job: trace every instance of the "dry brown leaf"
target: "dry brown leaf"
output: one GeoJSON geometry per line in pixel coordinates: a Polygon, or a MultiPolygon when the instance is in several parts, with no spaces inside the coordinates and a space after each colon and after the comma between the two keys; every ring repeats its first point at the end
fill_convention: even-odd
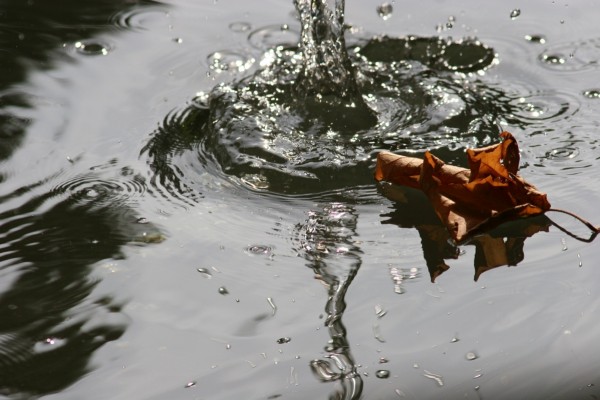
{"type": "Polygon", "coordinates": [[[397,184],[421,189],[428,197],[440,219],[444,224],[455,241],[460,242],[475,234],[513,219],[541,214],[551,208],[546,195],[517,175],[519,162],[519,152],[517,142],[509,132],[502,132],[502,143],[483,148],[466,150],[470,169],[461,168],[447,164],[429,152],[425,153],[424,160],[381,151],[378,156],[375,178],[397,184]]]}

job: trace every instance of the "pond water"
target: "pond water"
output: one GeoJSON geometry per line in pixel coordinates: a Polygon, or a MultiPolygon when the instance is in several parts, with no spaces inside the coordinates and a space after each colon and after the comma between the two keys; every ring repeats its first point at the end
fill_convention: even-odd
{"type": "MultiPolygon", "coordinates": [[[[374,183],[375,154],[382,149],[419,157],[428,149],[447,161],[464,166],[464,149],[498,142],[499,128],[512,132],[521,145],[521,174],[547,194],[553,206],[573,211],[598,224],[600,138],[600,42],[595,1],[530,1],[525,4],[429,1],[413,3],[347,0],[346,9],[348,57],[357,80],[342,99],[294,82],[303,67],[297,47],[301,28],[292,0],[246,1],[63,1],[60,6],[12,0],[0,7],[0,395],[9,399],[199,399],[352,398],[583,399],[599,397],[600,278],[598,241],[579,242],[542,217],[499,229],[460,247],[449,243],[430,207],[416,193],[374,183]]],[[[589,236],[582,225],[565,216],[547,215],[579,236],[589,236]]]]}

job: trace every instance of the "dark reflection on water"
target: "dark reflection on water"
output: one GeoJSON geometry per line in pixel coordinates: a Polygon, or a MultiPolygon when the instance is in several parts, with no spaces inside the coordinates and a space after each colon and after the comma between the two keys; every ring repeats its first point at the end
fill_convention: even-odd
{"type": "MultiPolygon", "coordinates": [[[[429,271],[432,282],[450,268],[445,260],[459,258],[460,250],[458,246],[454,245],[448,232],[437,216],[428,200],[421,192],[384,183],[380,188],[385,196],[396,201],[394,211],[382,215],[382,224],[393,224],[403,228],[416,228],[420,236],[424,258],[429,271]]],[[[474,276],[475,282],[486,271],[503,266],[516,266],[525,259],[524,244],[526,239],[539,232],[547,232],[552,223],[545,215],[541,215],[503,224],[487,232],[475,236],[465,244],[475,246],[474,265],[475,272],[474,276]]]]}
{"type": "MultiPolygon", "coordinates": [[[[72,0],[62,1],[59,5],[42,1],[30,1],[8,0],[2,2],[0,15],[0,160],[8,158],[22,142],[29,120],[16,116],[9,111],[11,107],[29,107],[29,102],[26,96],[11,89],[11,86],[25,79],[30,68],[43,69],[52,68],[57,56],[67,60],[66,53],[52,51],[66,44],[70,45],[104,31],[112,29],[115,25],[111,18],[124,10],[162,4],[152,0],[135,0],[126,4],[121,1],[113,0],[78,1],[72,0]]],[[[95,42],[90,42],[91,46],[96,46],[95,42]]]]}
{"type": "MultiPolygon", "coordinates": [[[[121,336],[127,327],[128,319],[120,312],[122,305],[109,297],[91,299],[87,298],[99,281],[91,275],[92,265],[102,260],[122,258],[121,247],[128,242],[145,242],[145,232],[157,231],[146,224],[141,226],[135,213],[120,206],[105,193],[99,192],[85,202],[86,194],[74,195],[58,202],[45,211],[39,212],[57,196],[64,197],[65,192],[53,191],[47,194],[36,197],[15,208],[6,210],[0,214],[0,228],[3,246],[0,252],[0,269],[5,279],[12,279],[10,286],[0,293],[0,393],[37,395],[61,390],[89,372],[88,362],[95,349],[121,336]]],[[[5,196],[1,199],[3,204],[16,196],[5,196]]]]}
{"type": "MultiPolygon", "coordinates": [[[[95,350],[104,344],[120,337],[128,326],[128,318],[120,312],[123,305],[109,296],[89,298],[99,281],[91,275],[93,265],[103,260],[122,258],[121,246],[133,242],[142,243],[160,239],[160,234],[152,225],[138,226],[139,217],[125,203],[124,198],[142,190],[143,183],[130,177],[110,182],[89,174],[57,186],[42,195],[32,195],[43,189],[54,176],[40,182],[26,185],[0,197],[2,208],[0,215],[0,270],[2,286],[0,293],[0,395],[28,398],[58,391],[74,383],[91,370],[89,362],[95,350]]],[[[10,1],[3,1],[0,10],[0,160],[7,160],[24,140],[31,120],[14,114],[15,109],[31,108],[29,97],[14,87],[26,78],[30,69],[43,70],[51,68],[60,56],[63,61],[69,58],[65,53],[54,50],[114,28],[113,16],[125,10],[159,4],[153,1],[122,2],[113,0],[48,2],[40,1],[10,1]]],[[[97,48],[99,42],[89,41],[87,50],[97,48]]],[[[130,174],[123,169],[122,177],[130,174]]]]}

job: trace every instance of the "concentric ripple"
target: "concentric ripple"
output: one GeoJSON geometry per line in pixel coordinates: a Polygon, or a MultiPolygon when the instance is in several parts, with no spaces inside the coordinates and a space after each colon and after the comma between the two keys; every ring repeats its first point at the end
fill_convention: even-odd
{"type": "Polygon", "coordinates": [[[561,44],[544,50],[539,56],[541,63],[544,67],[561,71],[576,72],[591,69],[598,69],[600,66],[600,38],[586,40],[577,42],[561,44]]]}
{"type": "Polygon", "coordinates": [[[124,167],[119,172],[120,177],[105,179],[93,173],[76,176],[72,178],[61,182],[53,188],[52,193],[56,195],[67,195],[70,200],[76,203],[93,203],[99,205],[130,205],[135,203],[138,199],[142,197],[147,190],[145,178],[138,174],[134,173],[131,169],[124,167]]]}
{"type": "Polygon", "coordinates": [[[286,24],[282,24],[280,25],[270,25],[258,28],[250,33],[248,36],[248,41],[250,45],[259,50],[265,50],[279,46],[288,47],[296,46],[299,38],[299,31],[286,24]]]}
{"type": "Polygon", "coordinates": [[[168,15],[168,9],[161,7],[140,7],[120,11],[112,16],[111,21],[117,28],[136,31],[147,30],[156,24],[165,21],[168,15]]]}

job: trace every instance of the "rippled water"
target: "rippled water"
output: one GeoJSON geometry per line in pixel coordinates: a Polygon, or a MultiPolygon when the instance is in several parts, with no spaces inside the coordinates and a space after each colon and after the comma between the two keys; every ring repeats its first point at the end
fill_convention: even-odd
{"type": "MultiPolygon", "coordinates": [[[[121,2],[101,0],[57,5],[11,1],[0,11],[0,250],[0,397],[61,399],[234,398],[592,398],[599,395],[597,336],[599,274],[597,244],[576,241],[543,217],[504,226],[457,248],[420,194],[373,182],[374,157],[381,149],[418,156],[427,150],[454,164],[464,165],[464,148],[496,143],[500,128],[513,132],[521,144],[523,175],[547,194],[554,207],[569,209],[599,224],[595,211],[600,193],[594,174],[599,165],[598,134],[600,48],[593,3],[535,2],[481,7],[477,2],[403,4],[396,2],[346,2],[344,35],[349,57],[325,70],[307,70],[300,42],[302,31],[292,0],[253,3],[240,1],[121,2]],[[315,88],[341,67],[354,77],[315,88]]],[[[567,216],[547,216],[583,237],[586,230],[567,216]]]]}

